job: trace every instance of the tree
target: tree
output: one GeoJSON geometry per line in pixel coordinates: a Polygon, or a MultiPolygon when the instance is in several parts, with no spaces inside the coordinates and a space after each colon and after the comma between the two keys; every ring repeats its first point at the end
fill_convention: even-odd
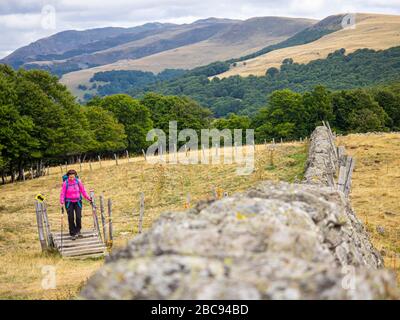
{"type": "Polygon", "coordinates": [[[94,106],[89,106],[85,111],[86,116],[89,123],[90,130],[93,133],[95,142],[92,145],[90,151],[95,152],[107,152],[121,150],[125,149],[127,146],[127,137],[124,130],[124,126],[118,122],[113,113],[104,109],[100,107],[94,106]]]}
{"type": "Polygon", "coordinates": [[[382,88],[384,89],[379,89],[374,92],[374,98],[378,103],[385,111],[389,117],[388,125],[391,129],[396,131],[400,130],[400,94],[397,94],[388,88],[382,88]]]}
{"type": "Polygon", "coordinates": [[[89,130],[87,120],[83,113],[82,108],[75,101],[75,99],[65,87],[59,83],[57,78],[43,71],[31,70],[32,71],[19,70],[16,79],[17,83],[18,107],[21,115],[25,115],[30,117],[35,125],[36,136],[39,137],[41,154],[45,157],[71,156],[80,154],[88,151],[93,140],[89,130]]]}
{"type": "Polygon", "coordinates": [[[388,120],[388,116],[382,107],[374,100],[370,94],[363,90],[357,89],[358,90],[341,91],[333,94],[333,109],[335,116],[334,126],[342,132],[357,132],[380,131],[385,131],[385,124],[388,120]]]}
{"type": "Polygon", "coordinates": [[[323,86],[316,86],[311,92],[307,92],[303,94],[303,104],[308,116],[307,127],[308,132],[312,131],[316,126],[321,124],[321,121],[325,121],[332,122],[334,119],[332,104],[332,97],[330,92],[323,86]]]}
{"type": "Polygon", "coordinates": [[[279,74],[279,69],[275,67],[270,67],[272,68],[267,69],[266,74],[267,77],[273,78],[277,75],[279,74]]]}
{"type": "Polygon", "coordinates": [[[199,132],[202,129],[209,128],[211,113],[209,110],[202,107],[193,100],[185,97],[169,96],[165,96],[153,93],[147,93],[141,101],[143,105],[147,106],[151,113],[151,115],[155,128],[164,130],[167,133],[169,133],[169,121],[178,121],[178,130],[187,129],[193,129],[199,132]]]}
{"type": "Polygon", "coordinates": [[[269,114],[271,123],[275,126],[282,125],[286,123],[285,130],[281,128],[275,132],[280,132],[278,137],[287,138],[294,138],[297,136],[305,136],[307,133],[307,125],[308,115],[302,103],[302,95],[287,89],[282,90],[277,90],[270,95],[268,105],[271,113],[269,114]],[[288,128],[294,128],[294,130],[288,130],[288,128]]]}
{"type": "Polygon", "coordinates": [[[22,177],[22,171],[26,162],[34,158],[40,158],[39,147],[39,141],[34,136],[34,123],[28,116],[21,116],[15,106],[9,105],[0,105],[0,145],[4,146],[2,150],[3,166],[8,165],[11,173],[16,168],[19,173],[19,176],[22,177]]]}
{"type": "Polygon", "coordinates": [[[101,100],[99,106],[113,113],[120,123],[123,124],[127,138],[129,151],[139,152],[148,146],[148,142],[146,142],[146,136],[149,130],[153,129],[153,123],[149,109],[137,100],[125,94],[119,94],[106,97],[101,100]]]}
{"type": "Polygon", "coordinates": [[[251,119],[247,116],[242,116],[234,114],[229,114],[227,118],[225,118],[217,119],[212,122],[212,126],[220,130],[227,129],[231,130],[240,129],[244,130],[249,129],[250,129],[251,123],[251,119]]]}

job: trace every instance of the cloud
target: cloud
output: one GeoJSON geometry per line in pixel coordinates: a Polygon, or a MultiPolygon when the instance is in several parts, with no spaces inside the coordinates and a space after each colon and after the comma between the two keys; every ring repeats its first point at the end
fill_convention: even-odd
{"type": "Polygon", "coordinates": [[[273,15],[295,17],[317,18],[321,19],[332,14],[348,12],[372,12],[400,14],[400,0],[217,0],[133,0],[84,0],[0,0],[0,27],[2,31],[2,37],[0,37],[0,58],[5,56],[11,51],[38,39],[63,30],[72,29],[79,30],[98,27],[111,26],[134,26],[149,22],[165,22],[188,23],[198,19],[213,17],[240,19],[244,19],[256,16],[268,16],[273,15]],[[43,28],[43,20],[47,16],[41,12],[44,6],[53,6],[56,13],[56,29],[43,28]]]}

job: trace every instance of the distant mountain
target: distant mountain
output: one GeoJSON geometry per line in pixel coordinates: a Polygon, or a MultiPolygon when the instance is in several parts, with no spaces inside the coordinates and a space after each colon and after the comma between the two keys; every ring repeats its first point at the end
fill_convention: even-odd
{"type": "Polygon", "coordinates": [[[68,58],[82,54],[88,54],[120,44],[129,41],[133,36],[138,38],[146,36],[149,33],[157,33],[160,29],[169,27],[167,25],[154,23],[132,28],[116,28],[112,27],[93,29],[82,31],[77,31],[71,30],[61,32],[46,38],[41,39],[15,51],[5,58],[0,61],[6,63],[16,68],[26,65],[32,62],[59,60],[68,58]]]}
{"type": "Polygon", "coordinates": [[[252,75],[263,76],[268,68],[275,67],[279,68],[285,59],[290,58],[295,62],[302,63],[307,63],[314,60],[326,58],[330,53],[343,48],[348,53],[365,48],[379,50],[386,49],[400,45],[400,16],[396,15],[371,14],[361,13],[355,15],[356,24],[354,28],[343,29],[341,24],[344,14],[331,16],[324,19],[311,27],[307,28],[290,38],[274,46],[270,46],[250,55],[231,61],[231,69],[217,76],[223,78],[235,75],[247,76],[252,75]]]}
{"type": "Polygon", "coordinates": [[[180,25],[174,24],[151,23],[131,28],[106,28],[81,31],[65,31],[35,42],[25,47],[19,49],[0,61],[11,65],[15,68],[38,68],[46,70],[60,76],[71,72],[83,70],[83,75],[79,73],[73,77],[79,79],[79,83],[66,77],[65,82],[73,87],[83,82],[88,81],[95,72],[111,70],[139,70],[157,72],[167,69],[189,69],[216,61],[239,57],[251,53],[271,44],[278,43],[292,36],[298,32],[314,24],[316,20],[273,17],[260,17],[249,19],[244,21],[227,19],[211,18],[199,20],[193,23],[180,25]],[[88,69],[90,76],[84,76],[88,69]]]}

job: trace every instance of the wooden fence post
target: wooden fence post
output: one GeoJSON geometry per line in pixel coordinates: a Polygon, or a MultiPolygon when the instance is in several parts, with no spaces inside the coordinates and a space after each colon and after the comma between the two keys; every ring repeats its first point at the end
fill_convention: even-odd
{"type": "Polygon", "coordinates": [[[46,232],[47,246],[50,247],[54,247],[52,237],[50,225],[47,212],[47,205],[45,202],[41,202],[40,205],[43,217],[43,220],[46,232]]]}
{"type": "Polygon", "coordinates": [[[146,153],[142,148],[142,152],[144,156],[145,161],[147,161],[147,158],[146,153]]]}
{"type": "Polygon", "coordinates": [[[116,154],[114,152],[114,157],[116,164],[117,167],[118,165],[118,159],[116,154]]]}
{"type": "Polygon", "coordinates": [[[101,162],[101,158],[99,154],[98,156],[98,159],[100,167],[101,169],[102,165],[101,162]]]}
{"type": "Polygon", "coordinates": [[[90,171],[92,171],[92,163],[90,159],[89,162],[90,171]]]}
{"type": "Polygon", "coordinates": [[[341,165],[339,170],[339,174],[337,186],[338,190],[344,192],[345,185],[346,181],[346,166],[341,165]]]}
{"type": "Polygon", "coordinates": [[[187,193],[186,202],[186,209],[189,209],[191,205],[191,197],[190,193],[187,193]]]}
{"type": "Polygon", "coordinates": [[[234,142],[234,155],[236,162],[238,159],[238,147],[236,142],[234,142]]]}
{"type": "Polygon", "coordinates": [[[206,159],[205,148],[204,144],[202,144],[202,149],[203,159],[204,163],[207,163],[206,159]]]}
{"type": "Polygon", "coordinates": [[[104,196],[102,195],[100,195],[100,209],[102,225],[103,233],[103,239],[104,243],[107,243],[107,235],[106,228],[105,213],[104,200],[104,196]]]}
{"type": "Polygon", "coordinates": [[[355,164],[355,160],[351,157],[348,157],[348,163],[346,166],[346,172],[347,170],[346,177],[346,182],[344,191],[347,198],[349,196],[351,189],[352,179],[352,175],[354,168],[355,164]]]}
{"type": "Polygon", "coordinates": [[[128,164],[130,161],[129,152],[130,151],[126,150],[126,155],[128,164]]]}
{"type": "Polygon", "coordinates": [[[26,170],[22,169],[22,178],[25,183],[25,171],[26,170]]]}
{"type": "Polygon", "coordinates": [[[108,215],[109,223],[108,221],[109,227],[109,238],[110,244],[112,247],[113,239],[113,233],[112,216],[112,200],[110,199],[108,199],[108,215]]]}
{"type": "Polygon", "coordinates": [[[178,161],[177,147],[175,143],[173,145],[174,161],[175,162],[177,163],[178,161]]]}
{"type": "Polygon", "coordinates": [[[163,160],[163,152],[162,145],[160,145],[160,149],[159,147],[158,151],[160,158],[160,162],[164,161],[163,160]]]}
{"type": "Polygon", "coordinates": [[[80,174],[82,171],[82,164],[80,156],[79,159],[78,158],[80,169],[80,174]]]}
{"type": "Polygon", "coordinates": [[[102,238],[101,236],[99,224],[97,213],[97,211],[95,199],[95,195],[93,190],[90,191],[90,196],[92,200],[92,210],[93,218],[94,228],[97,232],[100,237],[101,238],[102,238]]]}
{"type": "Polygon", "coordinates": [[[142,191],[140,194],[140,206],[139,221],[138,230],[140,234],[142,233],[143,223],[144,211],[145,205],[144,203],[145,199],[144,194],[142,191]]]}
{"type": "Polygon", "coordinates": [[[36,218],[37,222],[39,239],[42,251],[45,251],[47,248],[46,240],[45,238],[43,226],[43,222],[40,205],[38,201],[35,201],[36,218]]]}
{"type": "Polygon", "coordinates": [[[212,194],[215,200],[219,199],[218,198],[218,197],[215,187],[212,187],[212,194]]]}

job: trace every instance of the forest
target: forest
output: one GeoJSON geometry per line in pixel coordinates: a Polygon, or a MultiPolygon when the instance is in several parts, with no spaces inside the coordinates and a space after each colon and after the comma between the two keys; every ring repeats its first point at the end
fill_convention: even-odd
{"type": "MultiPolygon", "coordinates": [[[[322,85],[332,90],[350,89],[377,85],[400,80],[400,47],[394,47],[386,50],[378,51],[367,49],[361,49],[347,55],[344,49],[332,53],[325,59],[319,59],[306,64],[295,63],[289,58],[284,60],[280,68],[269,68],[262,77],[251,76],[247,77],[235,76],[222,79],[215,77],[210,80],[211,77],[229,69],[230,64],[226,62],[218,62],[188,71],[180,70],[170,70],[166,71],[171,78],[166,80],[164,73],[152,77],[147,73],[139,71],[113,71],[96,74],[92,81],[107,81],[107,84],[97,86],[99,94],[103,96],[118,93],[126,93],[139,99],[148,92],[156,92],[167,95],[187,96],[213,111],[214,117],[224,117],[231,113],[253,116],[267,103],[267,96],[274,91],[287,88],[300,94],[313,89],[316,85],[322,85]]],[[[86,95],[86,99],[90,99],[91,95],[86,95]]]]}
{"type": "Polygon", "coordinates": [[[198,130],[203,128],[234,129],[255,129],[256,141],[261,142],[275,138],[287,140],[308,136],[322,120],[329,121],[338,133],[400,130],[400,82],[363,89],[332,91],[320,84],[302,94],[289,89],[276,90],[265,97],[265,105],[252,115],[243,115],[232,113],[223,118],[216,118],[209,109],[190,98],[149,92],[137,99],[125,94],[119,94],[102,97],[94,97],[85,105],[79,105],[66,87],[59,83],[57,78],[44,71],[32,70],[15,70],[2,64],[0,71],[0,168],[3,178],[15,172],[15,179],[22,179],[23,169],[52,164],[58,164],[75,157],[89,158],[99,154],[107,155],[128,150],[133,153],[139,153],[150,144],[145,138],[148,131],[153,128],[164,129],[167,133],[169,121],[178,121],[178,129],[191,128],[198,130]]]}

